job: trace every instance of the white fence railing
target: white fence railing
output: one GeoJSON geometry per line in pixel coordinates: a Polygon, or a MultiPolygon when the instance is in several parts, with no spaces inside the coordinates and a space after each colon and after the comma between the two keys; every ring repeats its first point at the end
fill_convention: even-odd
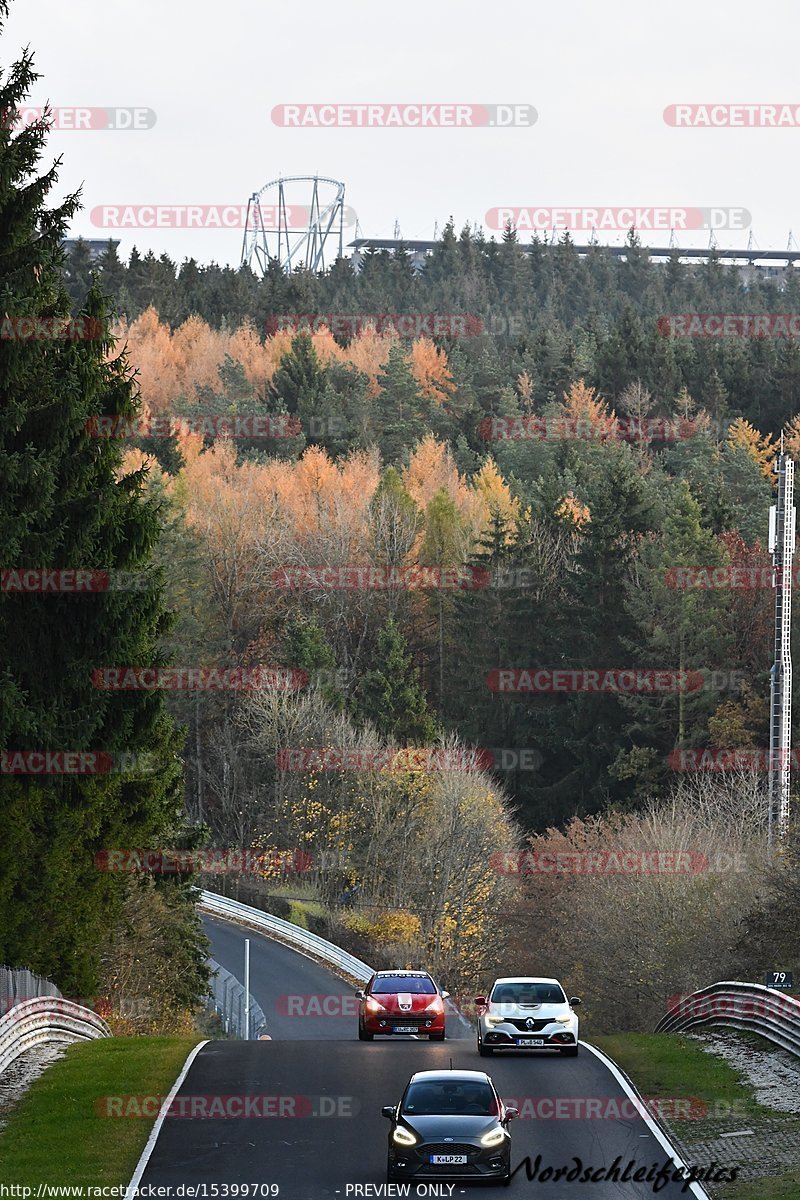
{"type": "Polygon", "coordinates": [[[678,1003],[672,1006],[656,1027],[656,1032],[677,1032],[696,1027],[725,1026],[754,1032],[800,1057],[800,1001],[762,985],[732,981],[723,981],[682,997],[678,1003]]]}
{"type": "Polygon", "coordinates": [[[204,890],[200,895],[199,906],[202,910],[253,928],[305,952],[328,965],[347,978],[362,982],[368,981],[374,970],[364,962],[328,941],[294,924],[250,906],[204,890]]]}
{"type": "Polygon", "coordinates": [[[108,1025],[98,1014],[71,1001],[49,996],[43,996],[19,1002],[0,1018],[0,1074],[19,1056],[34,1047],[46,1043],[63,1043],[112,1036],[108,1025]]]}

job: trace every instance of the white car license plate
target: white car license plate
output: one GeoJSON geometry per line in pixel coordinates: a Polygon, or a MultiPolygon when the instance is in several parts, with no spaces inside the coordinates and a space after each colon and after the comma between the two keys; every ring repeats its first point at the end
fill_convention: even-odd
{"type": "Polygon", "coordinates": [[[467,1155],[462,1155],[452,1154],[450,1155],[434,1155],[430,1156],[431,1164],[438,1165],[467,1165],[467,1155]]]}
{"type": "Polygon", "coordinates": [[[393,1032],[397,1034],[411,1034],[418,1032],[417,1026],[393,1026],[393,1032]]]}
{"type": "Polygon", "coordinates": [[[529,1047],[542,1046],[545,1044],[544,1039],[540,1038],[521,1038],[517,1040],[517,1045],[521,1047],[529,1047]]]}

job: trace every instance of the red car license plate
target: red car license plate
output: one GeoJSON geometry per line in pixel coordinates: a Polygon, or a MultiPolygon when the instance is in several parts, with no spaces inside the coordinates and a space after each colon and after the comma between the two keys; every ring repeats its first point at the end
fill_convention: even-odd
{"type": "Polygon", "coordinates": [[[409,1034],[417,1033],[418,1031],[416,1026],[395,1026],[392,1033],[409,1034]]]}

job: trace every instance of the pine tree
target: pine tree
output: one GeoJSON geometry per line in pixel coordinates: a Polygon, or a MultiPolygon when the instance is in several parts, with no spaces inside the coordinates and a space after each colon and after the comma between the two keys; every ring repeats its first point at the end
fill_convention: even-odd
{"type": "MultiPolygon", "coordinates": [[[[111,931],[126,884],[119,876],[96,869],[94,855],[107,847],[161,844],[179,809],[178,741],[158,691],[108,692],[93,686],[93,669],[118,666],[152,667],[160,663],[159,639],[166,626],[161,584],[149,564],[159,533],[158,509],[142,497],[142,472],[117,477],[123,455],[118,441],[90,436],[87,423],[100,416],[131,419],[136,415],[133,385],[123,356],[106,362],[108,317],[102,295],[91,289],[76,338],[5,338],[0,344],[0,561],[4,568],[63,569],[90,568],[137,574],[142,588],[76,595],[12,593],[0,594],[0,751],[104,751],[111,755],[147,753],[154,769],[112,774],[0,774],[0,961],[23,965],[53,977],[66,993],[89,995],[96,986],[100,952],[111,931]]],[[[14,134],[4,123],[0,135],[0,308],[11,317],[68,317],[71,302],[62,282],[61,239],[79,201],[73,196],[54,210],[44,204],[56,181],[56,167],[36,176],[46,137],[46,123],[38,122],[14,134]]],[[[0,85],[0,112],[17,111],[36,78],[27,52],[0,85]]]]}
{"type": "Polygon", "coordinates": [[[396,342],[390,349],[388,360],[378,378],[378,383],[381,390],[374,406],[374,417],[380,450],[384,461],[389,464],[397,463],[404,450],[410,450],[425,434],[428,424],[424,415],[431,405],[422,396],[402,346],[396,342]]]}
{"type": "Polygon", "coordinates": [[[356,693],[355,705],[357,714],[363,719],[368,720],[388,739],[392,739],[401,744],[427,744],[436,737],[438,730],[437,724],[430,714],[424,692],[419,681],[419,672],[412,664],[405,639],[394,618],[390,616],[378,636],[372,659],[373,665],[360,680],[356,693]]]}
{"type": "Polygon", "coordinates": [[[305,422],[318,413],[322,397],[325,391],[327,372],[320,362],[311,337],[304,333],[293,338],[290,351],[285,355],[270,382],[269,389],[270,399],[280,404],[283,410],[305,422]]]}

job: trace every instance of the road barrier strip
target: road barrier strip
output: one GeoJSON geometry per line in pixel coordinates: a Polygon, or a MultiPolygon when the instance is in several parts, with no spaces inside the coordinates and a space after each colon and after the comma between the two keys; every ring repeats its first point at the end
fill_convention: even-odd
{"type": "MultiPolygon", "coordinates": [[[[595,1056],[612,1074],[630,1101],[633,1101],[639,1110],[641,1118],[650,1132],[677,1167],[689,1172],[689,1167],[671,1141],[666,1131],[647,1108],[646,1102],[641,1096],[633,1083],[618,1065],[601,1050],[582,1040],[578,1044],[595,1056]]],[[[689,1193],[698,1200],[711,1200],[710,1195],[699,1182],[693,1181],[689,1186],[689,1193]]]]}
{"type": "Polygon", "coordinates": [[[64,1043],[112,1036],[111,1030],[103,1018],[91,1010],[71,1001],[51,996],[39,996],[13,1005],[0,1019],[0,1074],[21,1055],[34,1047],[47,1043],[64,1043]]]}
{"type": "Polygon", "coordinates": [[[205,1039],[197,1044],[190,1052],[171,1090],[162,1105],[136,1167],[126,1195],[136,1196],[136,1189],[139,1185],[154,1148],[162,1126],[171,1104],[188,1073],[195,1059],[201,1050],[209,1043],[209,1039],[205,1039]]]}
{"type": "Polygon", "coordinates": [[[673,1033],[696,1027],[724,1026],[756,1033],[795,1055],[800,1056],[800,1001],[762,985],[735,981],[722,981],[681,997],[678,1003],[672,1006],[656,1027],[656,1033],[673,1033]]]}

